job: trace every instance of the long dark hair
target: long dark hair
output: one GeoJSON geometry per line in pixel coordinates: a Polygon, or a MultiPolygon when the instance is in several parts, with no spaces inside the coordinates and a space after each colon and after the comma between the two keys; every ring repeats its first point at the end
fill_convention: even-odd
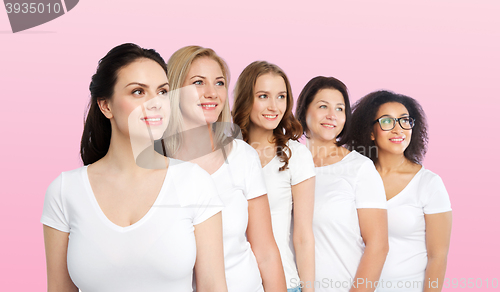
{"type": "Polygon", "coordinates": [[[115,47],[108,52],[99,62],[96,72],[93,76],[89,88],[91,96],[83,129],[80,151],[82,162],[86,165],[93,163],[105,156],[110,146],[111,132],[111,124],[101,111],[98,105],[98,101],[103,99],[108,100],[113,96],[115,83],[116,85],[118,71],[123,67],[139,59],[144,58],[150,59],[156,62],[167,72],[167,66],[163,58],[154,49],[144,49],[132,43],[126,43],[115,47]]]}
{"type": "Polygon", "coordinates": [[[302,128],[299,122],[295,118],[292,113],[293,103],[293,99],[290,82],[283,70],[276,65],[263,61],[255,61],[245,68],[237,80],[234,91],[234,106],[232,111],[233,121],[241,128],[241,132],[244,139],[247,143],[249,138],[250,116],[254,101],[254,87],[259,76],[269,73],[272,73],[281,76],[284,80],[287,91],[287,106],[283,117],[277,127],[273,130],[274,142],[277,147],[276,154],[284,164],[279,170],[283,171],[287,168],[289,159],[293,153],[286,144],[290,139],[297,141],[302,134],[302,128]],[[287,155],[286,150],[290,151],[290,156],[287,155]]]}
{"type": "Polygon", "coordinates": [[[373,130],[373,122],[377,119],[376,115],[381,105],[391,102],[396,102],[401,104],[406,107],[410,116],[415,119],[415,124],[412,130],[411,139],[410,143],[404,152],[404,156],[409,160],[417,164],[421,164],[426,153],[428,141],[427,124],[425,114],[420,104],[413,98],[400,94],[385,90],[381,90],[370,93],[359,100],[353,105],[352,124],[349,136],[349,149],[357,151],[367,156],[375,163],[378,158],[378,150],[374,142],[371,138],[373,130]]]}
{"type": "Polygon", "coordinates": [[[295,116],[301,124],[305,135],[308,130],[306,122],[306,114],[309,106],[319,91],[323,89],[334,89],[339,91],[342,95],[344,100],[346,120],[343,129],[337,136],[338,141],[335,142],[337,146],[341,146],[347,143],[348,138],[346,134],[349,130],[351,119],[351,111],[348,91],[346,85],[341,81],[333,77],[317,76],[310,80],[305,86],[298,97],[295,116]]]}

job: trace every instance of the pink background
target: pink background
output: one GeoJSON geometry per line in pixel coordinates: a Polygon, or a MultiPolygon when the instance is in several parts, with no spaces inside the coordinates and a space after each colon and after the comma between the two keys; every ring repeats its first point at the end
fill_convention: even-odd
{"type": "Polygon", "coordinates": [[[0,94],[3,105],[0,109],[1,152],[0,275],[0,291],[44,291],[46,282],[42,227],[40,219],[45,191],[50,182],[61,172],[79,167],[79,144],[83,125],[84,111],[89,99],[88,85],[98,61],[111,48],[121,43],[130,42],[158,50],[166,59],[181,46],[196,44],[213,48],[228,62],[232,73],[231,89],[241,70],[252,61],[262,59],[278,64],[285,70],[291,80],[295,97],[310,78],[319,75],[335,76],[347,84],[353,101],[374,90],[385,88],[409,95],[420,101],[426,111],[430,125],[430,145],[424,166],[443,177],[451,198],[454,218],[452,239],[446,277],[453,278],[476,278],[487,279],[500,278],[498,244],[499,218],[498,165],[500,161],[497,151],[499,125],[495,110],[499,106],[500,30],[500,2],[496,0],[484,1],[304,1],[248,1],[243,4],[236,1],[178,1],[82,0],[71,12],[53,21],[20,33],[12,34],[5,9],[0,8],[0,94]]]}

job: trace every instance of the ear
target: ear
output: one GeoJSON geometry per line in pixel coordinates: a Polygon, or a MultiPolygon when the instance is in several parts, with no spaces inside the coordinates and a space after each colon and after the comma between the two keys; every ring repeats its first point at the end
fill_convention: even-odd
{"type": "Polygon", "coordinates": [[[106,117],[109,119],[113,118],[113,114],[112,114],[109,102],[109,100],[102,98],[103,99],[98,99],[97,103],[101,111],[104,115],[106,117]]]}
{"type": "Polygon", "coordinates": [[[371,140],[374,141],[375,139],[375,137],[373,132],[372,130],[370,137],[371,135],[371,140]]]}

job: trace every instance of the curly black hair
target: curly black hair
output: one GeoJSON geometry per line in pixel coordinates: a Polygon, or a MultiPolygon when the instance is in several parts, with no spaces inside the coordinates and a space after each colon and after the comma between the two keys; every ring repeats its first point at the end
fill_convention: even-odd
{"type": "Polygon", "coordinates": [[[347,145],[350,150],[355,150],[368,157],[376,164],[378,156],[378,151],[373,140],[371,140],[371,135],[373,131],[373,122],[377,119],[376,115],[381,105],[391,102],[396,102],[405,106],[410,116],[415,119],[415,125],[412,130],[411,138],[411,142],[404,152],[404,156],[409,160],[418,164],[422,164],[423,159],[427,151],[428,139],[427,129],[428,127],[426,120],[425,114],[420,104],[413,98],[400,94],[385,90],[381,90],[370,93],[359,100],[352,106],[353,110],[348,144],[347,145]]]}

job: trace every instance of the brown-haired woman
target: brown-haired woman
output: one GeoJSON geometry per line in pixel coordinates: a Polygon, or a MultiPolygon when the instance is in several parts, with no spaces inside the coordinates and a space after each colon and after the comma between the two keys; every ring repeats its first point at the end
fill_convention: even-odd
{"type": "Polygon", "coordinates": [[[312,224],[314,197],[314,164],[309,150],[296,140],[302,135],[302,127],[292,114],[293,100],[291,87],[287,77],[283,70],[277,66],[264,61],[256,61],[247,66],[239,76],[234,92],[234,105],[232,113],[234,122],[241,128],[244,140],[257,150],[265,176],[271,210],[273,232],[280,251],[286,278],[288,291],[300,291],[302,285],[305,291],[313,291],[314,275],[314,240],[312,228],[312,224]],[[296,256],[295,262],[291,242],[291,232],[293,232],[293,246],[296,256]],[[292,208],[294,224],[291,231],[292,213],[292,208]]]}
{"type": "Polygon", "coordinates": [[[382,181],[371,161],[356,151],[349,151],[344,146],[351,121],[350,106],[348,92],[344,83],[333,77],[318,76],[310,80],[303,89],[298,98],[296,115],[303,127],[307,140],[307,144],[313,156],[316,170],[315,206],[313,224],[316,246],[316,278],[322,285],[316,289],[322,292],[375,291],[374,282],[378,281],[388,250],[386,205],[382,181]]]}

